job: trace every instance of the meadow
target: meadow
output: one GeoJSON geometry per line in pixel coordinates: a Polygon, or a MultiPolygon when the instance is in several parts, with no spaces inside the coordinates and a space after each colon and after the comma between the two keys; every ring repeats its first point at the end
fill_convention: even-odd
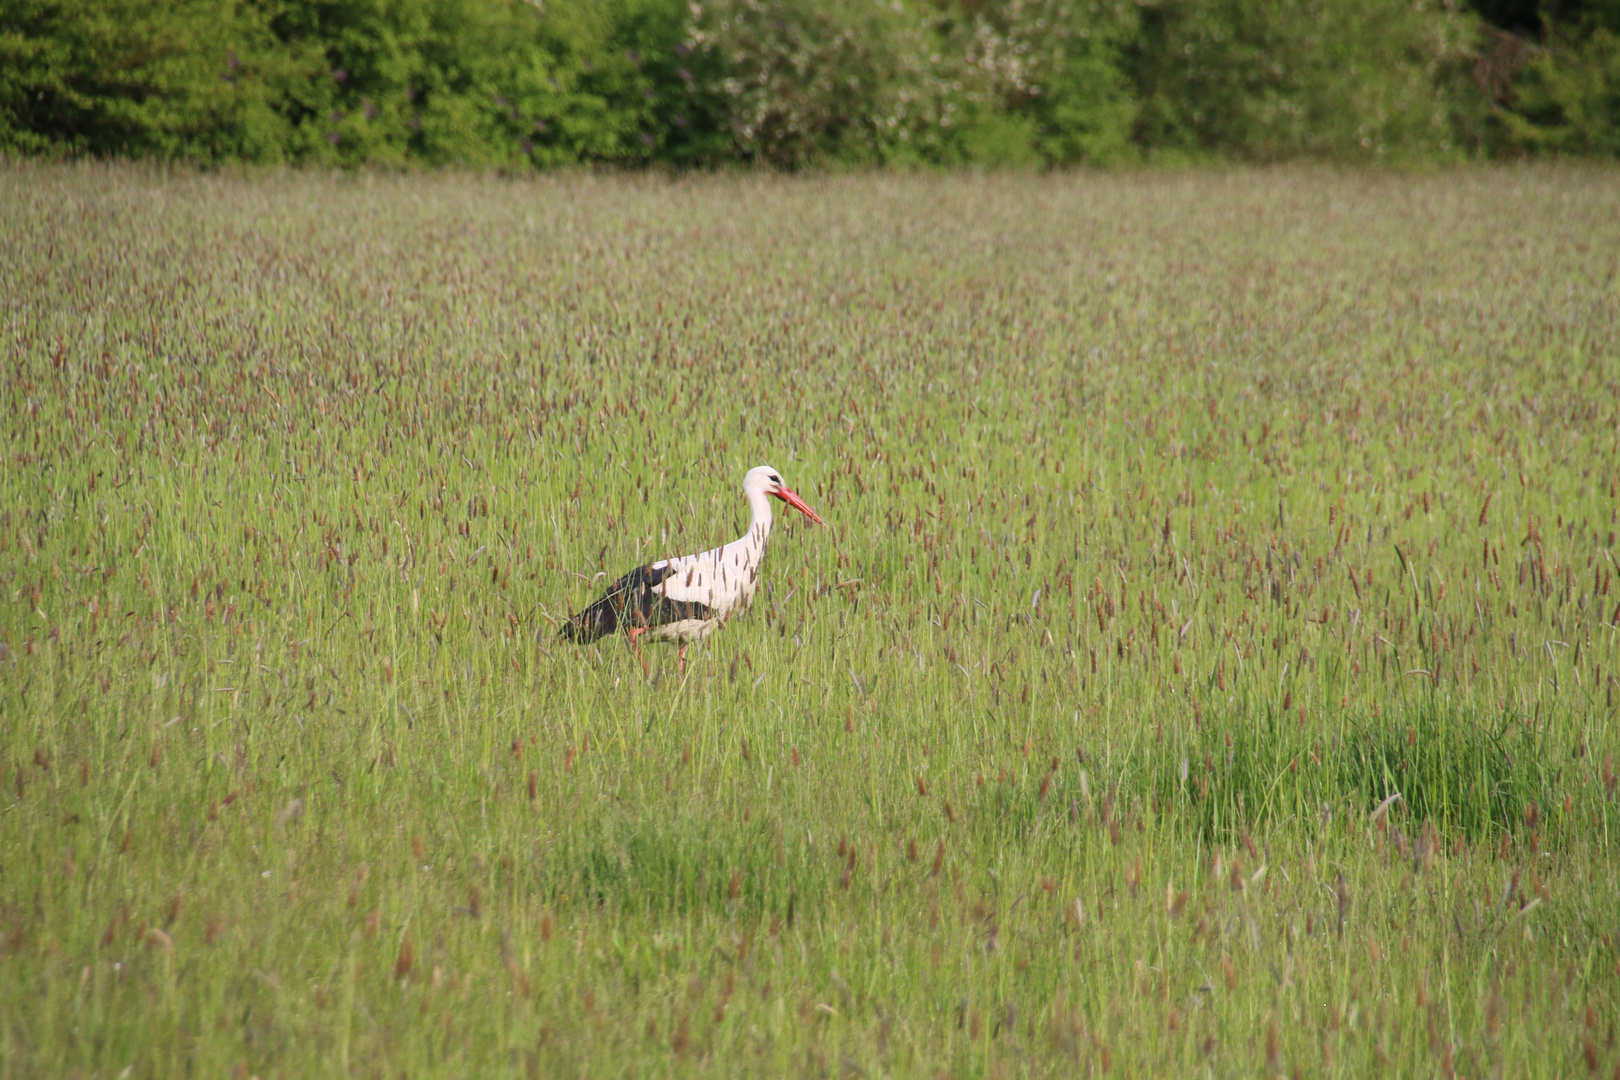
{"type": "Polygon", "coordinates": [[[1392,175],[1296,168],[1148,174],[708,176],[224,173],[6,162],[0,175],[0,437],[0,1077],[629,1076],[1620,1076],[1616,530],[1620,530],[1620,175],[1604,168],[1500,168],[1392,175]],[[829,525],[781,519],[754,609],[688,655],[559,641],[557,625],[638,562],[735,538],[746,524],[742,472],[772,463],[829,525]]]}

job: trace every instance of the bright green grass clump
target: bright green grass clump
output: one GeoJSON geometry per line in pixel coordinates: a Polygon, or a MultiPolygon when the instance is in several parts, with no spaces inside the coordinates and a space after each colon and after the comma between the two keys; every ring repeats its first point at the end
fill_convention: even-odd
{"type": "Polygon", "coordinates": [[[1110,1075],[1610,1075],[1618,1066],[1620,867],[1615,845],[1620,494],[1620,184],[1612,171],[1511,170],[1397,178],[1291,171],[1172,176],[709,178],[234,177],[12,165],[0,181],[4,436],[0,532],[0,1076],[1110,1075]],[[778,529],[758,604],[676,670],[673,652],[561,643],[554,628],[624,568],[737,536],[743,471],[773,463],[830,523],[778,529]]]}

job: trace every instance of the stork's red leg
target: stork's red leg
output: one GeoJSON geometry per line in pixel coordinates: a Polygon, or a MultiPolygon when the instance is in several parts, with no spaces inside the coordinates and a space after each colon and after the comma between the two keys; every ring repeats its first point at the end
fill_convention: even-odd
{"type": "Polygon", "coordinates": [[[630,627],[627,631],[632,647],[643,668],[644,677],[650,677],[650,668],[646,657],[639,647],[639,638],[647,633],[648,627],[630,627]]]}
{"type": "Polygon", "coordinates": [[[679,673],[684,676],[685,654],[687,646],[684,642],[678,648],[678,653],[679,673]]]}

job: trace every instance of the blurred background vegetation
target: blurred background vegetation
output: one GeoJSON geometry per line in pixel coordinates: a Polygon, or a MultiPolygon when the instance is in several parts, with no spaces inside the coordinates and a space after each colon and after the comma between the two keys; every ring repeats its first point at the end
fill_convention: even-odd
{"type": "Polygon", "coordinates": [[[208,163],[453,164],[514,170],[583,162],[709,166],[741,161],[783,167],[871,163],[1012,166],[1310,158],[1352,162],[1560,155],[1614,156],[1620,149],[1620,0],[650,0],[0,0],[0,154],[155,157],[208,163]]]}

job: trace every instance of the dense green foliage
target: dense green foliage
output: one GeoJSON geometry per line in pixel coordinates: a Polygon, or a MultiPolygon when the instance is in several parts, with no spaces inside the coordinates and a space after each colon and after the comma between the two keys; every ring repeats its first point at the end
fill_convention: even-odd
{"type": "Polygon", "coordinates": [[[1620,1057],[1607,1033],[1620,1008],[1620,680],[1619,184],[1612,170],[1513,166],[1398,177],[1366,170],[675,176],[263,173],[12,162],[0,179],[0,274],[8,284],[0,413],[0,1077],[1082,1076],[1612,1076],[1620,1057]],[[673,649],[559,640],[557,621],[596,597],[609,574],[741,534],[740,476],[761,460],[776,466],[828,522],[780,521],[755,604],[677,666],[673,649]]]}
{"type": "Polygon", "coordinates": [[[349,0],[287,4],[200,0],[190,2],[6,0],[0,8],[0,138],[21,150],[179,156],[211,161],[470,164],[504,166],[597,160],[646,161],[657,148],[670,160],[721,151],[700,94],[687,93],[676,69],[686,27],[679,7],[660,0],[633,0],[547,5],[481,0],[349,0]]]}
{"type": "Polygon", "coordinates": [[[1501,110],[1500,118],[1514,143],[1531,149],[1573,154],[1620,155],[1620,16],[1614,28],[1596,24],[1583,33],[1559,32],[1554,35],[1549,48],[1532,54],[1522,76],[1516,81],[1513,107],[1501,110]]]}
{"type": "Polygon", "coordinates": [[[510,169],[578,162],[709,164],[743,160],[785,166],[840,162],[1031,165],[1234,157],[1261,161],[1303,156],[1351,161],[1451,158],[1489,152],[1613,153],[1620,144],[1620,29],[1596,9],[1546,27],[1543,43],[1493,30],[1448,0],[990,0],[708,0],[59,0],[0,0],[0,153],[157,156],[205,162],[459,164],[510,169]]]}

